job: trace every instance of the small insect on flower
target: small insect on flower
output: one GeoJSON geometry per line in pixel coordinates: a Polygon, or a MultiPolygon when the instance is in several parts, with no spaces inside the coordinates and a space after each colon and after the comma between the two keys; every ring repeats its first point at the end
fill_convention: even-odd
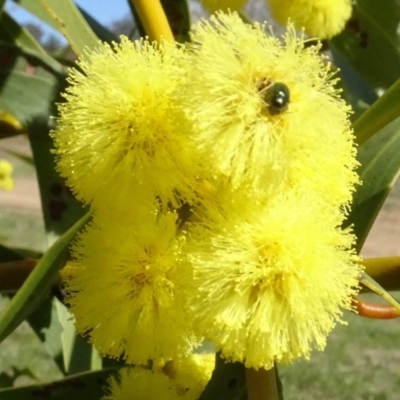
{"type": "Polygon", "coordinates": [[[271,116],[280,114],[283,112],[287,111],[290,100],[290,91],[287,85],[281,82],[277,82],[268,84],[259,91],[263,94],[263,98],[268,107],[268,111],[271,116]]]}

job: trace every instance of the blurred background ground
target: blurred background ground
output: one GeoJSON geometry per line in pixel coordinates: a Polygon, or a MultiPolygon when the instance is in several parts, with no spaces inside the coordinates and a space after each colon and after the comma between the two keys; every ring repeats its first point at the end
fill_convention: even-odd
{"type": "MultiPolygon", "coordinates": [[[[288,367],[281,367],[280,372],[284,387],[285,400],[398,400],[400,391],[400,320],[388,321],[377,321],[365,319],[346,312],[345,319],[349,324],[337,327],[329,337],[326,351],[313,353],[310,361],[299,361],[288,367]]],[[[21,247],[41,252],[46,249],[46,241],[41,213],[39,193],[33,166],[7,153],[7,149],[30,155],[29,143],[23,135],[12,139],[8,139],[0,141],[0,159],[9,159],[14,165],[15,189],[11,192],[0,191],[0,244],[21,247]]],[[[9,379],[19,376],[14,384],[21,385],[36,382],[45,382],[60,378],[61,374],[27,323],[24,323],[7,339],[0,346],[0,386],[9,379]],[[30,376],[29,370],[35,374],[30,376]]],[[[394,188],[380,214],[362,251],[364,257],[373,257],[389,255],[400,255],[400,181],[394,188]]],[[[264,3],[254,0],[248,10],[252,17],[263,21],[267,16],[264,3]]],[[[112,23],[115,31],[127,33],[130,28],[129,18],[122,17],[112,23]]],[[[50,38],[46,30],[35,34],[53,46],[58,45],[54,42],[61,39],[56,37],[50,38]]],[[[203,14],[197,3],[192,1],[192,8],[196,19],[203,14]]],[[[7,298],[0,298],[0,312],[7,303],[7,298]]],[[[88,5],[90,1],[82,1],[82,6],[88,5]]]]}

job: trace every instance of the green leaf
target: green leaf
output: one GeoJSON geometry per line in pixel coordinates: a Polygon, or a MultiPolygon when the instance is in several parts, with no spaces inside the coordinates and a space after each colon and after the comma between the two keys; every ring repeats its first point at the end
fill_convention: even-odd
{"type": "Polygon", "coordinates": [[[61,100],[60,93],[65,86],[65,76],[51,70],[38,58],[24,54],[21,50],[13,46],[0,46],[0,55],[3,61],[0,67],[0,79],[3,83],[0,87],[0,109],[4,109],[24,124],[29,137],[37,170],[46,229],[51,236],[49,240],[50,244],[86,212],[82,206],[71,194],[55,170],[54,156],[50,153],[53,146],[49,133],[49,123],[50,117],[56,114],[55,103],[61,100]],[[22,103],[21,98],[25,99],[22,103]]]}
{"type": "Polygon", "coordinates": [[[78,232],[90,218],[89,212],[82,219],[77,222],[61,237],[52,246],[43,256],[23,285],[10,302],[0,316],[0,342],[6,338],[27,316],[33,312],[46,296],[56,273],[65,263],[68,251],[68,246],[78,232]]]}
{"type": "Polygon", "coordinates": [[[86,21],[95,34],[97,38],[103,41],[109,42],[114,41],[118,41],[119,39],[116,35],[107,29],[96,20],[89,14],[84,10],[78,6],[78,10],[79,10],[86,21]]]}
{"type": "Polygon", "coordinates": [[[13,0],[21,7],[22,7],[29,12],[54,29],[59,32],[61,32],[59,23],[56,22],[49,14],[46,9],[40,1],[24,0],[13,0]]]}
{"type": "MultiPolygon", "coordinates": [[[[58,300],[49,296],[43,301],[37,309],[28,316],[27,321],[33,331],[44,345],[44,347],[61,373],[65,375],[65,371],[63,363],[63,356],[60,336],[62,332],[62,328],[57,316],[56,303],[58,300]]],[[[7,296],[11,299],[12,295],[7,296]]]]}
{"type": "Polygon", "coordinates": [[[77,199],[73,195],[62,178],[61,179],[55,169],[55,162],[54,155],[50,152],[53,147],[53,142],[49,135],[49,128],[46,120],[38,120],[32,122],[27,128],[35,162],[38,179],[45,225],[48,241],[50,245],[87,211],[77,199]]]}
{"type": "Polygon", "coordinates": [[[400,314],[400,303],[395,299],[377,282],[373,279],[367,274],[366,273],[362,273],[360,280],[361,283],[372,291],[380,296],[384,299],[392,306],[396,309],[399,314],[400,314]]]}
{"type": "Polygon", "coordinates": [[[10,45],[0,44],[0,58],[2,61],[0,67],[0,108],[13,115],[25,126],[38,120],[45,120],[47,125],[48,117],[55,99],[59,92],[64,80],[63,76],[48,68],[40,58],[25,53],[17,47],[10,45]]]}
{"type": "Polygon", "coordinates": [[[19,49],[10,46],[0,47],[0,56],[4,56],[4,61],[0,70],[0,79],[4,82],[0,90],[0,107],[14,115],[25,125],[30,141],[37,170],[46,230],[48,234],[49,244],[52,244],[57,237],[64,232],[78,219],[82,216],[85,211],[82,206],[74,197],[66,187],[64,183],[55,170],[54,156],[51,152],[53,144],[49,134],[49,121],[51,116],[55,114],[54,103],[60,99],[60,92],[65,85],[65,77],[58,75],[44,67],[39,60],[34,57],[24,55],[19,49]]]}
{"type": "MultiPolygon", "coordinates": [[[[58,366],[61,371],[64,372],[62,360],[62,353],[61,349],[60,336],[62,329],[57,316],[55,306],[50,298],[46,298],[43,302],[33,313],[28,316],[27,321],[38,337],[45,345],[48,352],[58,366]]],[[[17,252],[2,245],[0,245],[0,264],[20,260],[25,256],[17,252]]]]}
{"type": "Polygon", "coordinates": [[[79,56],[84,56],[84,49],[94,49],[98,44],[98,38],[85,20],[72,0],[40,0],[42,5],[43,5],[53,19],[59,24],[61,32],[62,32],[71,46],[72,50],[79,56]]]}
{"type": "Polygon", "coordinates": [[[329,48],[331,52],[334,65],[338,68],[338,76],[340,76],[340,87],[343,91],[343,96],[346,102],[351,105],[353,113],[352,113],[351,118],[353,121],[359,117],[367,108],[379,98],[373,88],[361,77],[359,73],[342,54],[338,51],[333,43],[329,41],[329,48]]]}
{"type": "Polygon", "coordinates": [[[61,64],[49,55],[46,52],[42,47],[27,30],[20,25],[10,16],[5,12],[0,13],[0,42],[18,47],[27,55],[34,56],[47,66],[54,70],[55,72],[60,74],[63,70],[61,64]]]}
{"type": "Polygon", "coordinates": [[[2,12],[0,18],[0,40],[6,43],[13,44],[19,47],[32,50],[38,53],[46,54],[45,50],[41,46],[28,31],[16,22],[7,12],[2,12]]]}
{"type": "Polygon", "coordinates": [[[377,0],[358,0],[354,7],[353,15],[343,32],[332,39],[335,46],[366,81],[369,85],[375,89],[386,89],[398,78],[400,69],[400,44],[398,27],[400,22],[400,8],[395,0],[375,1],[377,0]]]}
{"type": "Polygon", "coordinates": [[[216,365],[210,381],[199,398],[199,400],[242,400],[247,398],[246,378],[244,365],[240,363],[228,363],[220,357],[219,353],[216,354],[216,365]]]}
{"type": "Polygon", "coordinates": [[[52,297],[47,297],[37,309],[33,313],[28,316],[27,321],[35,333],[41,341],[49,354],[51,356],[61,372],[65,375],[65,371],[63,363],[63,359],[62,348],[60,340],[60,336],[62,332],[62,327],[58,319],[56,305],[58,300],[52,297]]]}
{"type": "Polygon", "coordinates": [[[354,122],[353,126],[357,141],[360,145],[370,138],[388,124],[400,116],[400,104],[399,100],[400,96],[400,79],[399,79],[376,101],[354,122]]]}
{"type": "Polygon", "coordinates": [[[188,42],[190,41],[189,30],[190,32],[190,14],[188,5],[187,0],[161,0],[162,5],[170,26],[175,38],[175,40],[181,43],[188,42]]]}
{"type": "Polygon", "coordinates": [[[391,190],[400,172],[400,118],[398,118],[375,135],[365,143],[359,147],[358,158],[361,164],[358,172],[362,181],[362,185],[358,186],[356,192],[353,197],[353,206],[347,220],[346,225],[353,224],[355,233],[357,237],[356,250],[360,251],[375,220],[387,196],[391,190]]]}
{"type": "Polygon", "coordinates": [[[63,331],[61,337],[64,360],[64,369],[69,374],[73,374],[90,370],[100,370],[102,367],[102,359],[98,351],[81,336],[77,335],[72,318],[73,317],[68,310],[62,303],[58,302],[57,305],[57,312],[63,331]]]}
{"type": "Polygon", "coordinates": [[[37,400],[41,399],[52,400],[69,400],[73,399],[86,400],[99,400],[105,393],[103,388],[106,384],[109,376],[117,371],[117,369],[107,369],[105,370],[74,375],[64,379],[46,384],[25,386],[25,387],[11,388],[0,390],[0,396],[1,400],[37,400]]]}
{"type": "MultiPolygon", "coordinates": [[[[54,370],[58,367],[61,375],[65,375],[63,364],[62,350],[61,346],[60,337],[62,329],[58,319],[54,303],[55,299],[48,297],[43,302],[33,313],[28,316],[27,321],[32,330],[43,344],[46,351],[53,360],[54,364],[51,368],[54,370]]],[[[48,368],[51,361],[46,361],[48,368]]],[[[36,373],[39,371],[33,371],[36,373]]]]}
{"type": "MultiPolygon", "coordinates": [[[[46,9],[40,1],[24,0],[15,0],[15,2],[28,11],[37,17],[57,31],[61,32],[61,25],[53,18],[50,15],[46,9]]],[[[77,6],[78,9],[81,13],[84,18],[98,38],[104,41],[108,41],[117,40],[116,36],[97,21],[93,18],[81,8],[77,6]]]]}

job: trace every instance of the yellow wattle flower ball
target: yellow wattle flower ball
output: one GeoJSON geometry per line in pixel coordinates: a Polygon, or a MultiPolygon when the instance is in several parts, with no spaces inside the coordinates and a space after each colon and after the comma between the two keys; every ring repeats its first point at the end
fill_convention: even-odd
{"type": "Polygon", "coordinates": [[[160,372],[154,372],[139,368],[125,368],[120,370],[119,374],[115,377],[111,377],[108,381],[109,386],[106,390],[110,393],[101,399],[103,400],[176,400],[178,399],[175,387],[167,376],[160,372]]]}
{"type": "Polygon", "coordinates": [[[196,334],[212,341],[227,360],[243,362],[247,367],[270,369],[274,362],[289,363],[300,357],[309,358],[312,349],[322,350],[325,346],[327,335],[341,319],[342,309],[352,309],[352,296],[358,292],[359,260],[352,248],[354,237],[349,231],[342,231],[337,225],[340,218],[309,196],[294,191],[285,193],[269,202],[268,207],[252,202],[246,207],[233,196],[229,204],[208,204],[207,217],[202,222],[191,227],[191,238],[187,245],[188,262],[179,277],[185,287],[193,315],[196,334]]]}
{"type": "Polygon", "coordinates": [[[304,29],[306,33],[313,38],[328,39],[341,32],[344,28],[351,15],[352,11],[351,0],[267,0],[273,16],[281,24],[286,25],[289,19],[293,22],[297,29],[304,29]]]}
{"type": "Polygon", "coordinates": [[[79,69],[72,69],[68,80],[70,84],[64,95],[67,102],[59,105],[60,115],[56,132],[52,133],[56,149],[58,171],[65,178],[78,198],[86,203],[94,202],[95,206],[114,202],[114,197],[128,185],[133,188],[125,198],[136,195],[143,183],[151,186],[155,196],[164,204],[171,202],[175,205],[180,199],[193,196],[193,184],[197,166],[195,156],[190,150],[187,137],[190,127],[179,103],[173,99],[184,75],[178,61],[183,51],[171,43],[151,44],[144,40],[132,42],[123,36],[120,43],[110,45],[103,43],[95,50],[87,54],[85,59],[78,62],[79,69]]]}
{"type": "Polygon", "coordinates": [[[329,64],[325,58],[319,55],[319,48],[315,46],[305,48],[304,37],[297,37],[294,28],[290,25],[282,43],[278,38],[264,33],[265,26],[245,24],[238,15],[217,13],[210,22],[202,21],[194,26],[192,34],[191,55],[187,61],[190,75],[182,95],[188,115],[194,125],[196,134],[193,138],[201,155],[204,169],[217,180],[228,180],[235,188],[248,183],[263,196],[271,195],[284,186],[290,187],[300,185],[307,191],[312,190],[316,192],[316,198],[321,198],[337,207],[350,201],[353,188],[358,179],[354,171],[356,166],[354,141],[348,116],[350,109],[340,97],[329,64]]]}
{"type": "Polygon", "coordinates": [[[118,377],[112,377],[108,380],[109,386],[108,390],[109,394],[101,399],[104,400],[197,400],[200,396],[210,378],[215,365],[215,354],[194,354],[168,363],[162,368],[156,368],[152,371],[141,368],[125,368],[119,371],[118,377]]]}
{"type": "Polygon", "coordinates": [[[249,0],[200,0],[202,5],[208,10],[211,12],[215,12],[219,10],[225,11],[229,10],[234,11],[241,11],[247,2],[249,0]]]}
{"type": "Polygon", "coordinates": [[[11,163],[5,160],[0,160],[0,188],[2,188],[7,191],[11,191],[14,187],[14,182],[12,177],[13,167],[11,163]]]}
{"type": "Polygon", "coordinates": [[[185,240],[184,232],[178,233],[176,213],[170,212],[162,214],[147,206],[147,210],[132,198],[133,210],[125,210],[96,214],[92,223],[79,235],[72,248],[74,259],[63,275],[67,294],[66,300],[75,318],[75,324],[78,332],[88,337],[90,342],[102,353],[117,358],[121,357],[129,363],[146,364],[149,359],[164,361],[178,357],[186,356],[191,350],[194,344],[191,323],[186,311],[182,291],[176,284],[176,278],[185,240]]]}
{"type": "Polygon", "coordinates": [[[205,388],[211,378],[215,365],[215,353],[202,353],[200,354],[192,354],[189,356],[168,362],[163,368],[164,373],[169,376],[176,386],[179,397],[185,400],[197,400],[205,388]]]}

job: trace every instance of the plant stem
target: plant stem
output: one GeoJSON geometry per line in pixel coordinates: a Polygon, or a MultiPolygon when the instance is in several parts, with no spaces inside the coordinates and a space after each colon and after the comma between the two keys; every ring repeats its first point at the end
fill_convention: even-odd
{"type": "Polygon", "coordinates": [[[155,41],[159,42],[162,38],[170,41],[174,41],[174,37],[162,6],[159,0],[131,0],[137,12],[146,32],[148,36],[150,41],[155,41]]]}
{"type": "Polygon", "coordinates": [[[400,117],[400,79],[399,79],[355,121],[353,125],[357,143],[360,145],[365,142],[389,123],[400,117]]]}
{"type": "Polygon", "coordinates": [[[390,257],[384,257],[364,259],[362,263],[365,267],[365,273],[367,274],[385,288],[385,290],[391,291],[400,290],[400,256],[394,256],[390,257]]]}
{"type": "Polygon", "coordinates": [[[373,292],[377,294],[384,299],[392,306],[396,309],[399,315],[400,313],[400,303],[392,296],[370,276],[364,272],[362,272],[360,276],[360,283],[365,286],[373,292]]]}
{"type": "Polygon", "coordinates": [[[248,396],[248,400],[279,400],[279,396],[278,392],[276,376],[275,371],[275,367],[268,370],[263,369],[255,370],[251,368],[246,368],[246,375],[248,396]]]}

